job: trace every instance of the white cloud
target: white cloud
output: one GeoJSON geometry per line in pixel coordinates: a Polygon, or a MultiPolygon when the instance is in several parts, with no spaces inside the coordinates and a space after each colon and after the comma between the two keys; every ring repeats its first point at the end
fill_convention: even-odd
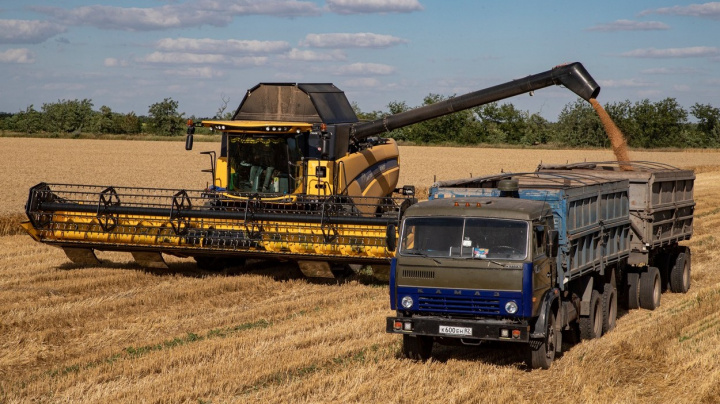
{"type": "Polygon", "coordinates": [[[660,49],[652,48],[638,49],[622,53],[621,56],[643,58],[678,58],[701,57],[708,57],[720,55],[720,49],[714,47],[696,46],[698,47],[674,48],[660,49]]]}
{"type": "Polygon", "coordinates": [[[107,67],[124,67],[128,66],[128,64],[127,60],[123,60],[115,58],[106,58],[104,61],[104,66],[107,67]]]}
{"type": "Polygon", "coordinates": [[[355,63],[348,65],[342,66],[335,70],[333,74],[340,75],[350,75],[354,76],[375,75],[387,75],[392,74],[395,70],[395,68],[391,66],[382,64],[366,63],[355,63]]]}
{"type": "Polygon", "coordinates": [[[282,57],[294,61],[331,61],[346,60],[346,55],[342,51],[338,50],[334,50],[328,53],[322,53],[314,51],[308,50],[302,50],[294,48],[282,57]]]}
{"type": "Polygon", "coordinates": [[[381,84],[379,80],[375,78],[355,78],[357,79],[352,79],[344,81],[342,86],[350,88],[375,88],[380,86],[381,84]]]}
{"type": "Polygon", "coordinates": [[[682,92],[687,92],[691,91],[691,87],[687,85],[674,85],[673,88],[675,91],[682,92]]]}
{"type": "Polygon", "coordinates": [[[176,3],[155,7],[144,8],[140,7],[121,7],[101,5],[84,6],[68,9],[58,7],[38,6],[30,7],[31,10],[49,15],[67,25],[93,26],[98,28],[131,31],[144,31],[195,27],[207,25],[220,27],[228,25],[235,16],[252,15],[268,15],[282,17],[321,15],[321,9],[313,2],[292,0],[270,0],[266,1],[248,0],[223,1],[209,0],[192,0],[182,3],[176,3]]]}
{"type": "Polygon", "coordinates": [[[200,54],[176,52],[154,52],[145,56],[138,60],[141,62],[155,64],[187,64],[185,63],[196,64],[229,63],[229,58],[223,55],[213,54],[200,54]]]}
{"type": "Polygon", "coordinates": [[[0,52],[0,63],[6,63],[29,64],[35,62],[33,53],[27,49],[23,48],[17,49],[9,49],[3,52],[0,52]]]}
{"type": "Polygon", "coordinates": [[[652,87],[656,84],[643,81],[633,78],[634,79],[610,80],[599,80],[600,87],[616,88],[641,87],[652,87]]]}
{"type": "Polygon", "coordinates": [[[639,72],[643,74],[654,75],[665,75],[686,74],[694,74],[699,72],[699,70],[695,68],[682,67],[672,68],[658,67],[660,68],[654,68],[646,69],[639,72]]]}
{"type": "Polygon", "coordinates": [[[330,33],[326,34],[307,34],[305,40],[301,41],[301,45],[306,46],[320,48],[385,48],[409,42],[407,40],[389,35],[369,33],[330,33]]]}
{"type": "Polygon", "coordinates": [[[67,9],[56,7],[31,7],[35,11],[44,13],[53,17],[68,25],[93,26],[102,29],[110,29],[130,31],[145,31],[206,25],[225,26],[233,19],[230,15],[199,10],[183,5],[168,5],[152,8],[128,8],[100,5],[93,5],[67,9]]]}
{"type": "Polygon", "coordinates": [[[231,64],[236,67],[246,67],[261,66],[267,64],[268,58],[263,56],[249,56],[245,57],[237,57],[231,58],[231,64]]]}
{"type": "Polygon", "coordinates": [[[236,39],[221,40],[205,38],[198,39],[192,38],[165,38],[160,40],[156,43],[156,47],[160,50],[168,52],[185,52],[203,54],[257,54],[280,53],[288,51],[291,47],[287,42],[283,41],[234,40],[236,39]]]}
{"type": "Polygon", "coordinates": [[[0,20],[0,43],[31,44],[35,44],[40,43],[58,34],[66,31],[66,28],[58,24],[45,21],[33,20],[0,20]]]}
{"type": "Polygon", "coordinates": [[[667,24],[661,22],[653,21],[644,22],[627,20],[617,20],[613,22],[605,24],[599,24],[585,30],[590,31],[600,31],[604,32],[625,31],[639,31],[662,30],[666,30],[670,28],[667,24]]]}
{"type": "Polygon", "coordinates": [[[677,6],[662,8],[645,10],[640,13],[640,15],[656,14],[675,15],[689,16],[719,20],[720,20],[720,2],[707,2],[709,3],[697,4],[693,4],[686,6],[677,6]]]}
{"type": "Polygon", "coordinates": [[[314,2],[308,1],[286,0],[239,0],[229,1],[225,0],[221,1],[215,0],[201,0],[196,3],[197,9],[212,11],[240,16],[247,15],[269,15],[281,17],[316,16],[322,14],[321,9],[314,2]]]}
{"type": "Polygon", "coordinates": [[[66,91],[70,91],[83,90],[87,87],[83,84],[79,83],[55,82],[45,84],[40,87],[41,90],[52,91],[59,91],[57,90],[66,91]]]}
{"type": "Polygon", "coordinates": [[[327,8],[332,12],[340,14],[357,14],[380,13],[407,13],[415,11],[421,11],[424,9],[418,0],[326,0],[327,8]]]}
{"type": "Polygon", "coordinates": [[[211,68],[213,67],[206,66],[204,67],[192,67],[181,69],[175,69],[165,70],[164,73],[169,76],[177,76],[190,78],[207,79],[213,78],[220,77],[224,76],[224,72],[211,68]]]}

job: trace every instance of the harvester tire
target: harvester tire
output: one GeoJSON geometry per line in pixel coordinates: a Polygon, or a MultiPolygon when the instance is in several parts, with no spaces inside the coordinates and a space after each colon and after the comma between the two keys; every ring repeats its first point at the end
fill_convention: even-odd
{"type": "Polygon", "coordinates": [[[682,252],[677,257],[670,273],[670,290],[674,293],[685,293],[689,290],[691,282],[690,272],[691,270],[691,258],[690,249],[684,248],[682,252]]]}
{"type": "Polygon", "coordinates": [[[615,328],[617,320],[618,307],[617,302],[617,292],[610,282],[604,285],[604,290],[602,296],[603,317],[602,330],[603,335],[615,328]]]}
{"type": "Polygon", "coordinates": [[[593,290],[591,295],[590,304],[590,312],[588,316],[581,316],[579,320],[581,340],[586,340],[598,338],[602,335],[603,325],[603,307],[601,299],[601,295],[597,290],[593,290]]]}
{"type": "Polygon", "coordinates": [[[656,267],[648,267],[647,271],[640,273],[639,297],[640,303],[640,307],[649,310],[653,310],[660,306],[660,302],[662,290],[661,279],[659,271],[656,267]]]}
{"type": "Polygon", "coordinates": [[[429,359],[432,352],[433,338],[428,336],[419,336],[403,335],[403,355],[407,358],[415,360],[425,361],[429,359]]]}

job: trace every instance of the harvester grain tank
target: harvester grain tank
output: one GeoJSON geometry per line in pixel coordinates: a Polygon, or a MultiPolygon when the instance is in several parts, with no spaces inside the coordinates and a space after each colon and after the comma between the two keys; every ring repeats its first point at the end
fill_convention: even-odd
{"type": "Polygon", "coordinates": [[[549,368],[556,354],[561,352],[563,335],[579,334],[582,339],[596,339],[616,326],[618,299],[628,308],[657,309],[665,284],[674,292],[686,292],[690,285],[690,250],[678,243],[692,236],[694,173],[662,164],[645,162],[611,162],[542,166],[536,172],[499,175],[435,183],[430,191],[430,200],[410,207],[402,220],[398,250],[392,264],[390,285],[391,307],[397,311],[395,316],[387,318],[386,331],[403,335],[403,352],[409,358],[428,359],[434,343],[457,343],[477,345],[484,341],[502,341],[527,344],[527,364],[533,368],[549,368]]]}
{"type": "MultiPolygon", "coordinates": [[[[72,261],[83,264],[98,263],[93,250],[130,251],[142,266],[165,267],[162,254],[194,257],[201,266],[217,267],[230,260],[241,264],[245,258],[275,258],[296,261],[308,275],[332,276],[332,268],[337,264],[352,263],[387,264],[395,251],[386,247],[404,210],[414,202],[412,187],[398,188],[399,165],[397,145],[393,139],[380,137],[387,131],[553,85],[563,85],[586,100],[596,97],[600,89],[580,63],[555,67],[548,71],[370,122],[359,122],[343,92],[331,84],[262,83],[249,90],[231,120],[207,120],[202,124],[222,133],[220,155],[211,157],[212,186],[203,191],[50,184],[41,183],[31,189],[26,208],[28,219],[25,228],[36,240],[63,248],[72,261]],[[405,197],[392,197],[395,192],[402,193],[405,197]]],[[[192,134],[185,145],[192,147],[192,134]]]]}

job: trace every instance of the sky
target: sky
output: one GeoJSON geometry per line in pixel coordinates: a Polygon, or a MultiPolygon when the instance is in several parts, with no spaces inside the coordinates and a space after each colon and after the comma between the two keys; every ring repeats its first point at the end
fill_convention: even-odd
{"type": "MultiPolygon", "coordinates": [[[[91,99],[97,111],[103,104],[117,112],[147,115],[149,106],[168,97],[179,102],[179,110],[188,116],[213,117],[226,102],[228,111],[235,109],[248,89],[261,82],[331,82],[341,89],[362,111],[387,110],[388,102],[399,101],[417,107],[429,93],[446,96],[459,95],[549,70],[560,63],[581,62],[602,88],[598,100],[603,104],[625,101],[676,99],[687,111],[695,102],[720,107],[720,2],[696,3],[673,0],[538,1],[438,0],[149,0],[142,1],[0,0],[0,111],[16,112],[60,100],[91,99]]],[[[561,87],[556,86],[507,99],[516,107],[554,121],[565,105],[576,101],[576,95],[561,87]]]]}

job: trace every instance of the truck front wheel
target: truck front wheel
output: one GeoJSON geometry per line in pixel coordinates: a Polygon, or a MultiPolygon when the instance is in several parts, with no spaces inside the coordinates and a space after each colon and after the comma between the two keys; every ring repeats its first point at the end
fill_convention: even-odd
{"type": "Polygon", "coordinates": [[[546,327],[545,338],[530,341],[530,353],[528,362],[528,366],[533,369],[541,368],[544,369],[549,369],[555,357],[556,349],[555,343],[556,343],[555,315],[554,311],[550,310],[546,327]]]}
{"type": "Polygon", "coordinates": [[[419,336],[403,335],[403,355],[407,358],[417,360],[425,361],[430,358],[432,352],[433,338],[428,336],[419,336]]]}

